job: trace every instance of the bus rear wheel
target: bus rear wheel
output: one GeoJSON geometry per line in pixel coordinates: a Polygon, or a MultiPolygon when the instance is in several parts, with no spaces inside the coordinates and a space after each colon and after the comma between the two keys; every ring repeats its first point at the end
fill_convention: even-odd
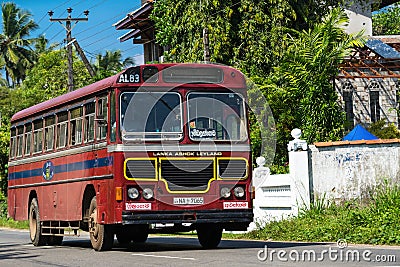
{"type": "Polygon", "coordinates": [[[216,224],[205,223],[203,224],[198,224],[196,228],[198,238],[199,242],[203,248],[207,249],[211,249],[216,248],[219,244],[221,240],[222,236],[222,228],[220,225],[216,224]]]}
{"type": "Polygon", "coordinates": [[[37,198],[33,198],[31,201],[29,211],[29,221],[30,239],[34,246],[41,246],[46,244],[47,242],[47,236],[42,235],[42,229],[38,204],[37,198]]]}
{"type": "Polygon", "coordinates": [[[114,240],[114,234],[112,225],[99,224],[97,220],[97,206],[96,197],[93,197],[90,204],[89,212],[90,216],[89,221],[89,226],[90,238],[93,249],[97,251],[104,251],[109,250],[112,248],[114,240]]]}

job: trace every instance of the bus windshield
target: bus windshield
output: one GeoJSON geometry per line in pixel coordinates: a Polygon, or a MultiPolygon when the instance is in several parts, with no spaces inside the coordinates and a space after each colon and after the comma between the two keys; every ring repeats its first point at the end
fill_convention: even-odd
{"type": "Polygon", "coordinates": [[[125,92],[121,94],[120,103],[122,104],[120,109],[121,113],[120,119],[121,123],[121,133],[124,140],[161,140],[178,140],[182,138],[183,134],[183,129],[181,109],[181,98],[179,94],[174,92],[163,93],[157,92],[125,92]]]}
{"type": "Polygon", "coordinates": [[[247,134],[243,99],[241,95],[234,93],[198,93],[193,92],[188,94],[187,100],[188,104],[189,132],[189,137],[193,140],[233,141],[246,140],[247,138],[247,134]]]}

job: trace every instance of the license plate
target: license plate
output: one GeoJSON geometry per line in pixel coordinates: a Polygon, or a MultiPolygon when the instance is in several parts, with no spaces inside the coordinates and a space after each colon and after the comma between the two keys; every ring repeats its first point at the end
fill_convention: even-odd
{"type": "Polygon", "coordinates": [[[204,200],[203,197],[175,197],[177,198],[173,198],[173,203],[176,205],[199,205],[204,204],[204,200]]]}

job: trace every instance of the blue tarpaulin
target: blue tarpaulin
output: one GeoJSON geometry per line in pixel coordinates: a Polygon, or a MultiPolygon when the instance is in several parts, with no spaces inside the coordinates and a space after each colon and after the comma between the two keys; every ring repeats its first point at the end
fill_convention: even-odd
{"type": "Polygon", "coordinates": [[[345,141],[367,140],[375,140],[379,139],[379,138],[369,132],[362,126],[358,124],[358,125],[355,126],[353,130],[348,133],[343,139],[345,141]]]}

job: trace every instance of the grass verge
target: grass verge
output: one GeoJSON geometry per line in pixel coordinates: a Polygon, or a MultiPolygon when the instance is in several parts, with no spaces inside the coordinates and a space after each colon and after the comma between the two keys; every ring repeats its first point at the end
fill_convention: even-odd
{"type": "Polygon", "coordinates": [[[14,221],[13,219],[9,218],[7,218],[7,198],[3,195],[1,191],[0,192],[0,227],[4,227],[18,229],[28,229],[29,227],[28,221],[14,221]]]}
{"type": "Polygon", "coordinates": [[[279,221],[270,222],[260,229],[244,234],[235,235],[229,234],[224,234],[225,239],[226,238],[290,241],[325,242],[335,242],[339,239],[344,239],[349,243],[372,244],[400,245],[400,186],[385,184],[370,192],[368,200],[358,201],[349,201],[339,204],[331,203],[321,200],[315,204],[308,210],[301,211],[299,216],[279,221]]]}

